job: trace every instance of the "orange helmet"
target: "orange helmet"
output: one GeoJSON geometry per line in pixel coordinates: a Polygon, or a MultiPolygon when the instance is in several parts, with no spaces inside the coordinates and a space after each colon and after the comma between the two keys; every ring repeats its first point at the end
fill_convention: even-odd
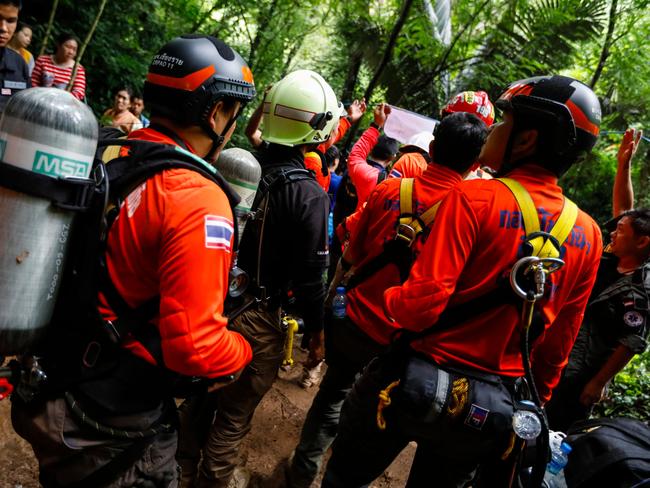
{"type": "Polygon", "coordinates": [[[441,111],[441,119],[452,113],[459,112],[464,112],[476,115],[480,119],[489,127],[493,124],[495,117],[495,112],[494,107],[486,93],[482,91],[465,91],[456,95],[441,111]]]}

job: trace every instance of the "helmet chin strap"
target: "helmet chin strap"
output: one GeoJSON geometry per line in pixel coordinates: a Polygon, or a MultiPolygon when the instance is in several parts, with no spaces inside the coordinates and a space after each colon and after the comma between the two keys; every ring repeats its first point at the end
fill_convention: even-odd
{"type": "Polygon", "coordinates": [[[244,109],[246,103],[241,103],[239,109],[228,122],[222,130],[221,134],[217,134],[212,128],[209,122],[209,115],[200,121],[200,127],[212,141],[212,146],[204,159],[211,163],[215,161],[217,152],[221,149],[225,142],[225,138],[230,129],[244,109]]]}
{"type": "Polygon", "coordinates": [[[204,158],[207,161],[211,163],[215,160],[217,152],[221,149],[224,144],[226,135],[235,121],[237,117],[235,116],[228,122],[220,134],[216,133],[205,119],[201,121],[200,126],[206,135],[213,141],[210,149],[204,158]]]}

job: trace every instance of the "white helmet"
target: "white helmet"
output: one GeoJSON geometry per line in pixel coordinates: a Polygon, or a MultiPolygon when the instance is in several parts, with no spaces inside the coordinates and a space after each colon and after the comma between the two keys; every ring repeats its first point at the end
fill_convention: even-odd
{"type": "Polygon", "coordinates": [[[331,87],[319,74],[309,70],[299,70],[291,73],[275,84],[266,96],[263,109],[263,126],[262,139],[268,142],[289,146],[317,143],[327,140],[338,122],[340,116],[346,114],[342,104],[338,101],[331,87]]]}

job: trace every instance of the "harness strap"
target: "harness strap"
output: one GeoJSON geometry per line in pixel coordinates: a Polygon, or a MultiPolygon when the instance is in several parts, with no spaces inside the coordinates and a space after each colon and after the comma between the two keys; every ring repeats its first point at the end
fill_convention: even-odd
{"type": "Polygon", "coordinates": [[[0,162],[0,176],[1,186],[17,192],[53,201],[54,205],[67,210],[82,211],[86,210],[91,207],[96,181],[92,178],[68,177],[52,177],[37,173],[2,162],[0,162]]]}
{"type": "Polygon", "coordinates": [[[151,321],[158,314],[160,306],[160,296],[154,296],[136,308],[130,307],[118,291],[110,277],[106,265],[102,262],[100,266],[100,290],[117,318],[112,321],[103,321],[112,340],[117,343],[123,342],[127,335],[131,334],[136,340],[142,344],[160,367],[164,367],[160,332],[151,321]]]}
{"type": "MultiPolygon", "coordinates": [[[[270,201],[270,193],[277,187],[287,184],[310,179],[316,181],[313,172],[303,168],[295,168],[289,169],[281,166],[269,172],[260,181],[253,205],[253,212],[257,238],[257,258],[256,269],[254,279],[254,285],[258,291],[263,290],[263,294],[268,294],[269,290],[264,287],[261,282],[262,252],[266,222],[270,201]]],[[[260,299],[265,300],[272,297],[266,296],[261,296],[260,299]]]]}
{"type": "Polygon", "coordinates": [[[561,247],[570,234],[578,215],[578,206],[565,196],[562,210],[557,220],[549,232],[545,232],[540,229],[540,222],[534,202],[525,188],[516,180],[508,178],[498,178],[497,180],[506,185],[513,195],[519,206],[526,233],[526,240],[532,247],[531,255],[543,258],[548,257],[559,257],[561,247]]]}
{"type": "Polygon", "coordinates": [[[413,200],[414,178],[402,178],[400,182],[400,214],[398,220],[395,238],[385,243],[382,252],[355,271],[353,275],[347,282],[348,291],[354,288],[391,263],[395,264],[399,269],[401,282],[405,281],[408,276],[413,258],[411,247],[413,243],[433,222],[442,201],[437,202],[419,215],[415,214],[413,210],[413,200]]]}

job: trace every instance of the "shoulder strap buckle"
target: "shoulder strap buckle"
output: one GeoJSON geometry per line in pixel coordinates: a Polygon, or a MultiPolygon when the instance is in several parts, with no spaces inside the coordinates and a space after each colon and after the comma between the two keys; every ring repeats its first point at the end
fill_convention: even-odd
{"type": "Polygon", "coordinates": [[[395,240],[404,242],[410,248],[416,239],[419,233],[415,228],[408,224],[404,223],[398,223],[396,231],[395,240]]]}

